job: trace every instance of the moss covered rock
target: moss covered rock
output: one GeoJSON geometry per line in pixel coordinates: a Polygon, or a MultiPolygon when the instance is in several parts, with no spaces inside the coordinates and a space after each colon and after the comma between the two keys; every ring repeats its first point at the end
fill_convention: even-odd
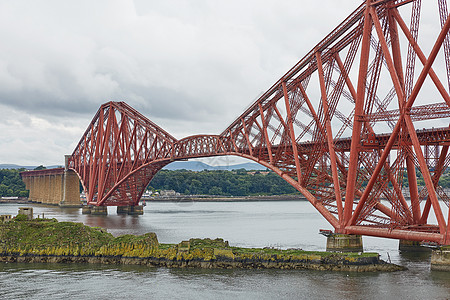
{"type": "Polygon", "coordinates": [[[113,236],[104,229],[86,226],[80,223],[66,222],[59,222],[55,219],[36,219],[29,221],[18,218],[11,222],[0,224],[0,261],[35,262],[63,262],[98,263],[113,264],[117,263],[128,264],[143,264],[151,266],[181,267],[222,268],[267,268],[290,269],[351,270],[372,270],[386,269],[386,265],[380,267],[384,262],[380,261],[377,253],[338,253],[304,251],[300,249],[285,250],[270,248],[250,248],[230,247],[228,242],[221,239],[202,239],[196,238],[176,244],[159,244],[156,233],[149,233],[139,236],[131,235],[113,236]],[[369,265],[377,267],[362,268],[369,265]]]}
{"type": "Polygon", "coordinates": [[[34,254],[37,255],[72,255],[76,256],[97,255],[128,255],[132,257],[137,256],[151,255],[158,246],[158,241],[155,233],[150,233],[140,236],[126,235],[115,238],[112,234],[108,233],[102,228],[90,227],[81,223],[67,222],[59,222],[55,219],[36,219],[29,221],[18,219],[17,218],[12,222],[0,224],[0,252],[5,253],[16,253],[20,255],[34,254]]]}

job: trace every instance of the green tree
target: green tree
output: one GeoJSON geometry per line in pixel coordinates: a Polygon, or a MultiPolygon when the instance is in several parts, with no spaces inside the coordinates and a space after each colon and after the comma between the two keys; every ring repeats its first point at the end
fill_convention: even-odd
{"type": "Polygon", "coordinates": [[[25,185],[20,176],[19,172],[24,170],[6,169],[2,169],[0,172],[0,196],[2,197],[19,196],[24,197],[23,195],[28,196],[28,192],[25,187],[25,185]]]}
{"type": "Polygon", "coordinates": [[[208,192],[209,195],[222,195],[222,188],[217,186],[214,186],[210,188],[208,192]]]}
{"type": "Polygon", "coordinates": [[[5,197],[7,196],[8,186],[6,186],[6,185],[2,183],[1,185],[0,183],[0,195],[1,197],[5,197]]]}
{"type": "Polygon", "coordinates": [[[216,170],[210,171],[206,170],[199,172],[184,170],[178,170],[174,171],[168,170],[162,170],[158,172],[148,186],[148,190],[172,190],[184,194],[205,194],[214,195],[237,196],[283,194],[289,194],[298,193],[298,191],[273,172],[266,174],[257,173],[253,174],[249,173],[244,169],[233,171],[216,170]]]}

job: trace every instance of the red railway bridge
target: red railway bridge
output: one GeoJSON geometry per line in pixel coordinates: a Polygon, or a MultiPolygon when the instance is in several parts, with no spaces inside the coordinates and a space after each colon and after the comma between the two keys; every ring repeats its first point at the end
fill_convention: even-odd
{"type": "MultiPolygon", "coordinates": [[[[436,32],[423,38],[428,42],[424,45],[419,42],[419,26],[424,5],[421,0],[366,0],[219,135],[195,135],[178,140],[124,102],[110,102],[101,106],[69,159],[68,168],[77,173],[86,192],[88,205],[97,206],[135,206],[154,175],[162,168],[173,161],[212,156],[233,155],[253,160],[275,172],[299,191],[334,228],[336,233],[374,236],[449,245],[450,241],[449,215],[444,213],[449,205],[449,197],[438,183],[450,163],[448,151],[450,143],[449,117],[450,113],[450,20],[448,16],[446,0],[435,0],[436,32]],[[424,187],[417,184],[418,176],[423,177],[424,187]],[[425,55],[423,45],[429,49],[425,55]],[[408,190],[409,198],[403,193],[408,190]]],[[[425,6],[430,10],[431,0],[425,6]]]]}

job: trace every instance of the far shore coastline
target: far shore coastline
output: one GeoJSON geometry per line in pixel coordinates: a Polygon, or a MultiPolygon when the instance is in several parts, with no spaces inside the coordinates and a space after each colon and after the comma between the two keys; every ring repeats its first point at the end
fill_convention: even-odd
{"type": "MultiPolygon", "coordinates": [[[[147,204],[153,202],[248,202],[271,201],[308,201],[303,195],[272,195],[250,196],[220,196],[198,195],[181,195],[179,196],[167,196],[151,197],[147,198],[143,197],[140,201],[147,204]]],[[[14,197],[5,197],[0,199],[0,203],[10,203],[27,204],[38,203],[33,201],[28,200],[28,198],[14,197]]]]}

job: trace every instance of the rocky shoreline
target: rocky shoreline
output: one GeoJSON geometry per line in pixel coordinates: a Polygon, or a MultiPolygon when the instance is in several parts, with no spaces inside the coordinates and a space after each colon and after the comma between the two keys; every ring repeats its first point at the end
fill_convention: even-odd
{"type": "Polygon", "coordinates": [[[20,256],[22,255],[0,254],[0,262],[5,263],[81,263],[85,264],[132,265],[141,265],[151,267],[184,268],[225,269],[232,269],[236,268],[245,269],[273,269],[292,270],[290,269],[303,270],[332,271],[363,272],[388,272],[404,270],[407,268],[393,264],[389,264],[377,259],[373,259],[361,258],[351,263],[341,259],[332,259],[327,261],[317,260],[291,260],[275,259],[271,260],[257,259],[238,259],[218,258],[209,260],[201,259],[172,259],[153,257],[142,258],[138,257],[102,256],[77,256],[31,255],[20,256]]]}
{"type": "Polygon", "coordinates": [[[301,249],[251,248],[234,247],[222,239],[203,239],[195,238],[175,244],[160,244],[155,233],[148,233],[140,236],[126,235],[115,237],[102,228],[87,226],[81,223],[65,222],[59,222],[55,219],[35,219],[29,220],[27,216],[20,214],[12,220],[0,224],[0,262],[7,263],[79,263],[144,265],[149,267],[227,269],[235,268],[252,269],[299,269],[360,272],[393,271],[403,270],[406,268],[382,261],[377,253],[342,253],[311,251],[305,251],[301,249]]]}

